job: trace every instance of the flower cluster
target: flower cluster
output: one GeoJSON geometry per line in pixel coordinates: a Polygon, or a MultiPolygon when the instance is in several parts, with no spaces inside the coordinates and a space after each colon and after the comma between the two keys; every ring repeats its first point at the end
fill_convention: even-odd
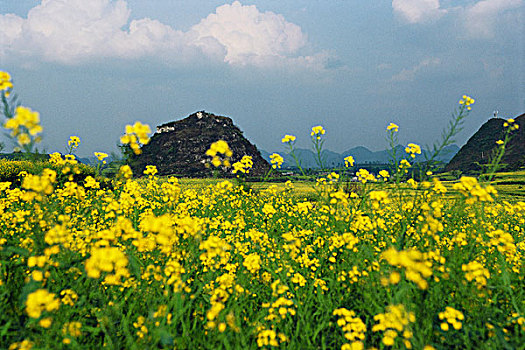
{"type": "Polygon", "coordinates": [[[518,130],[519,128],[519,124],[516,123],[515,119],[511,118],[510,118],[506,120],[503,125],[504,127],[508,127],[511,130],[518,130]]]}
{"type": "Polygon", "coordinates": [[[385,191],[371,191],[369,194],[370,198],[372,202],[372,207],[377,210],[382,202],[384,204],[389,204],[390,202],[389,198],[388,197],[388,193],[385,191]]]}
{"type": "Polygon", "coordinates": [[[258,272],[260,270],[261,266],[261,257],[256,253],[252,253],[248,255],[247,255],[245,259],[244,258],[243,266],[245,266],[250,272],[254,274],[258,272]]]}
{"type": "Polygon", "coordinates": [[[78,162],[75,156],[71,154],[65,154],[63,159],[62,156],[59,152],[55,152],[50,154],[50,157],[49,161],[54,164],[60,165],[71,164],[77,164],[78,162]]]}
{"type": "Polygon", "coordinates": [[[402,333],[404,344],[406,348],[412,348],[410,340],[412,338],[413,334],[410,328],[410,323],[415,323],[415,316],[413,312],[407,312],[402,304],[398,305],[393,305],[387,306],[387,312],[379,314],[374,316],[374,320],[379,322],[371,328],[373,332],[384,331],[382,341],[384,345],[389,346],[393,345],[399,333],[402,333]]]}
{"type": "Polygon", "coordinates": [[[366,327],[364,323],[361,318],[357,317],[355,312],[344,308],[340,308],[333,311],[333,315],[339,316],[337,323],[342,329],[344,333],[344,337],[353,343],[343,345],[342,350],[346,349],[350,349],[355,350],[364,348],[363,340],[365,339],[366,327]]]}
{"type": "Polygon", "coordinates": [[[66,344],[71,344],[72,340],[72,338],[77,338],[81,336],[82,334],[82,330],[81,332],[82,325],[80,322],[76,321],[71,321],[73,322],[66,322],[63,326],[62,331],[63,337],[64,335],[63,343],[66,344]]]}
{"type": "Polygon", "coordinates": [[[477,201],[485,202],[487,201],[491,202],[494,200],[492,196],[497,195],[497,191],[492,185],[488,185],[484,188],[479,184],[476,178],[472,177],[462,176],[459,182],[453,185],[453,189],[460,191],[466,198],[467,196],[466,203],[471,204],[477,201]]]}
{"type": "Polygon", "coordinates": [[[321,136],[325,134],[325,131],[323,127],[321,126],[313,126],[312,129],[311,134],[312,138],[317,138],[315,139],[320,140],[321,136]]]}
{"type": "Polygon", "coordinates": [[[70,150],[70,153],[74,150],[79,147],[80,143],[80,138],[77,136],[70,136],[70,138],[68,141],[68,146],[70,150]]]}
{"type": "Polygon", "coordinates": [[[11,350],[28,350],[32,349],[35,344],[34,342],[27,340],[22,340],[24,341],[12,343],[9,347],[8,349],[11,350]]]}
{"type": "Polygon", "coordinates": [[[409,143],[405,149],[405,152],[411,156],[409,157],[415,158],[416,153],[417,154],[421,154],[421,149],[419,145],[413,143],[409,143]]]}
{"type": "Polygon", "coordinates": [[[295,136],[291,135],[286,135],[282,138],[281,142],[284,143],[291,143],[295,142],[296,138],[295,136]]]}
{"type": "MultiPolygon", "coordinates": [[[[382,253],[382,257],[392,266],[401,267],[405,268],[405,275],[407,279],[417,284],[420,289],[428,289],[428,283],[425,278],[432,276],[432,262],[426,259],[425,255],[417,250],[413,249],[402,251],[398,251],[393,248],[390,248],[382,253]]],[[[399,281],[399,278],[395,277],[390,279],[390,283],[395,284],[399,281]]]]}
{"type": "Polygon", "coordinates": [[[65,305],[74,306],[74,305],[78,299],[78,294],[74,291],[70,289],[65,289],[60,292],[61,298],[62,296],[61,302],[65,305]]]}
{"type": "Polygon", "coordinates": [[[25,176],[22,183],[22,187],[28,190],[33,191],[34,195],[37,199],[41,199],[43,195],[50,195],[53,191],[53,184],[56,179],[56,172],[50,169],[44,169],[42,175],[33,175],[29,174],[25,176]]]}
{"type": "Polygon", "coordinates": [[[106,162],[105,158],[109,157],[108,156],[108,154],[101,152],[94,152],[94,154],[97,159],[104,164],[106,164],[106,162]]]}
{"type": "Polygon", "coordinates": [[[377,181],[377,180],[374,175],[368,172],[368,170],[364,169],[359,169],[356,174],[356,175],[361,183],[362,182],[363,184],[367,182],[372,182],[377,181]]]}
{"type": "Polygon", "coordinates": [[[148,332],[148,329],[145,324],[146,318],[143,316],[139,316],[136,322],[133,322],[133,328],[134,326],[137,330],[137,332],[136,333],[139,338],[143,339],[148,332]]]}
{"type": "Polygon", "coordinates": [[[490,278],[490,274],[488,270],[484,268],[482,264],[477,261],[473,261],[469,263],[462,265],[462,269],[465,273],[465,277],[469,282],[474,281],[479,289],[485,287],[487,283],[487,279],[490,278]]]}
{"type": "Polygon", "coordinates": [[[149,143],[150,139],[148,135],[151,131],[149,125],[143,124],[138,121],[131,125],[126,125],[125,130],[125,135],[121,136],[120,141],[123,145],[129,145],[135,154],[141,154],[142,152],[140,147],[149,143]]]}
{"type": "Polygon", "coordinates": [[[438,316],[440,320],[446,320],[446,322],[442,322],[440,326],[443,331],[448,331],[449,329],[449,324],[453,326],[453,328],[457,330],[461,329],[462,325],[461,321],[465,319],[463,313],[453,308],[447,306],[444,312],[440,312],[438,316]]]}
{"type": "Polygon", "coordinates": [[[257,343],[258,347],[263,347],[267,346],[278,347],[280,343],[287,342],[287,337],[282,333],[278,333],[272,329],[266,329],[262,327],[258,330],[257,339],[257,343]]]}
{"type": "MultiPolygon", "coordinates": [[[[35,112],[28,108],[22,106],[16,107],[16,112],[14,117],[7,120],[4,126],[7,129],[11,130],[11,136],[16,137],[17,141],[20,146],[25,146],[31,144],[31,136],[35,136],[44,130],[40,124],[40,117],[38,112],[35,112]]],[[[40,142],[40,137],[34,137],[34,142],[40,142]]]]}
{"type": "Polygon", "coordinates": [[[354,158],[352,156],[348,156],[344,158],[345,166],[346,167],[353,167],[355,162],[354,158]]]}
{"type": "Polygon", "coordinates": [[[96,279],[100,278],[103,272],[109,273],[114,272],[113,274],[107,274],[104,280],[105,283],[112,285],[117,285],[121,284],[121,278],[125,278],[129,277],[129,271],[127,270],[128,260],[125,254],[116,247],[102,247],[100,248],[94,248],[91,253],[91,257],[85,261],[85,268],[88,276],[96,279]]]}
{"type": "Polygon", "coordinates": [[[459,102],[459,103],[461,106],[465,106],[469,112],[471,109],[470,105],[474,104],[475,100],[470,97],[466,95],[463,95],[459,102]]]}
{"type": "Polygon", "coordinates": [[[147,175],[151,177],[155,176],[158,172],[157,167],[153,165],[147,165],[146,168],[143,173],[145,175],[147,175]]]}
{"type": "Polygon", "coordinates": [[[290,299],[285,296],[288,291],[290,289],[279,280],[275,280],[271,285],[272,291],[272,297],[277,299],[275,301],[262,304],[262,307],[268,309],[268,316],[265,318],[270,321],[274,320],[278,322],[283,319],[285,319],[288,314],[292,316],[296,315],[296,311],[294,307],[294,302],[290,299]]]}
{"type": "Polygon", "coordinates": [[[389,172],[386,170],[383,170],[379,171],[379,176],[380,176],[385,180],[383,181],[387,181],[390,176],[389,172]]]}
{"type": "Polygon", "coordinates": [[[387,127],[387,131],[396,132],[398,132],[399,128],[399,126],[398,125],[394,123],[390,123],[387,127]]]}
{"type": "Polygon", "coordinates": [[[39,289],[34,292],[28,295],[26,302],[26,312],[30,317],[35,318],[39,318],[44,311],[50,312],[59,309],[60,304],[60,300],[55,297],[55,294],[49,292],[45,289],[39,289]]]}
{"type": "Polygon", "coordinates": [[[219,140],[211,144],[210,148],[206,151],[206,155],[212,157],[211,164],[215,167],[223,166],[226,167],[230,167],[230,159],[233,154],[227,142],[223,140],[219,140]]]}
{"type": "Polygon", "coordinates": [[[131,179],[131,178],[133,175],[132,171],[129,165],[124,165],[119,168],[118,177],[124,179],[131,179]]]}
{"type": "Polygon", "coordinates": [[[274,153],[270,155],[270,156],[272,167],[273,169],[280,168],[281,168],[282,165],[284,161],[283,157],[276,153],[274,153]]]}
{"type": "Polygon", "coordinates": [[[514,239],[511,234],[502,230],[494,230],[487,234],[490,239],[490,245],[497,248],[499,252],[508,257],[514,256],[517,250],[517,248],[515,244],[514,239]]]}
{"type": "Polygon", "coordinates": [[[251,156],[244,155],[240,161],[233,163],[233,169],[232,171],[235,175],[235,173],[240,172],[246,174],[248,174],[250,170],[253,166],[253,161],[251,156]]]}
{"type": "Polygon", "coordinates": [[[411,166],[411,165],[406,159],[402,159],[399,164],[398,169],[401,172],[408,173],[408,168],[412,167],[411,166]]]}
{"type": "Polygon", "coordinates": [[[0,71],[0,91],[5,91],[5,95],[7,98],[10,94],[10,92],[13,87],[13,85],[11,81],[11,77],[9,73],[2,71],[0,71]]]}

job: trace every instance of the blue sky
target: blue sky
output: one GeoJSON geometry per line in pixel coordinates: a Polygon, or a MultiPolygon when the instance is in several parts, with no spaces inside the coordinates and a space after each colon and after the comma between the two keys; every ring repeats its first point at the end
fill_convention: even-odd
{"type": "Polygon", "coordinates": [[[346,0],[261,1],[75,0],[0,0],[0,68],[13,76],[15,88],[24,105],[40,112],[44,131],[44,145],[49,152],[64,151],[69,135],[77,135],[83,140],[77,154],[85,157],[95,151],[113,152],[125,125],[138,120],[152,127],[202,110],[230,117],[259,148],[274,151],[284,150],[279,141],[284,134],[296,134],[299,146],[308,146],[310,127],[322,124],[327,131],[325,147],[338,152],[360,145],[376,150],[386,148],[385,128],[391,121],[400,125],[399,138],[402,143],[414,142],[424,145],[438,140],[461,96],[466,93],[475,98],[476,103],[457,141],[460,146],[498,109],[501,117],[511,117],[525,112],[525,0],[418,0],[368,1],[346,0]]]}

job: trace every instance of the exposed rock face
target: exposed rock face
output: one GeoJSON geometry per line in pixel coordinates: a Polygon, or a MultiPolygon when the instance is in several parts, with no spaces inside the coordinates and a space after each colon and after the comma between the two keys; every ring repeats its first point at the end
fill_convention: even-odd
{"type": "MultiPolygon", "coordinates": [[[[504,139],[506,130],[503,125],[506,120],[499,118],[492,118],[485,123],[468,141],[458,152],[445,168],[445,171],[458,170],[465,172],[481,170],[481,167],[477,164],[488,164],[491,155],[498,146],[496,141],[504,139]]],[[[511,132],[513,136],[507,147],[501,163],[506,165],[506,170],[515,170],[525,165],[525,113],[514,119],[519,126],[519,130],[511,132]]]]}
{"type": "MultiPolygon", "coordinates": [[[[159,175],[176,175],[186,177],[207,177],[212,176],[213,165],[210,169],[206,165],[210,159],[205,153],[213,142],[220,140],[226,141],[233,153],[231,163],[238,161],[245,155],[251,156],[253,161],[253,167],[248,175],[257,176],[264,175],[270,167],[269,163],[263,159],[257,148],[244,137],[242,132],[229,117],[218,116],[202,111],[193,114],[181,120],[160,125],[148,144],[142,147],[142,154],[135,157],[131,163],[134,174],[141,174],[147,165],[156,165],[159,175]]],[[[233,176],[230,170],[220,172],[220,176],[226,177],[233,176]]]]}

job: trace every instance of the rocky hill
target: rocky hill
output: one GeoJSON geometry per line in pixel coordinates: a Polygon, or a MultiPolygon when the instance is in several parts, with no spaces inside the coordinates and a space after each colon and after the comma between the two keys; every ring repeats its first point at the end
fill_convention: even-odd
{"type": "MultiPolygon", "coordinates": [[[[156,165],[159,175],[176,175],[186,177],[207,177],[212,176],[212,169],[205,166],[209,158],[205,153],[213,142],[223,140],[227,142],[233,153],[231,163],[236,162],[246,155],[251,156],[253,161],[253,167],[249,175],[258,176],[264,175],[270,167],[269,163],[263,159],[257,148],[244,137],[242,131],[234,125],[232,119],[200,111],[193,114],[181,120],[167,123],[159,126],[148,144],[142,147],[142,154],[132,158],[131,163],[134,174],[141,174],[147,165],[156,165]]],[[[232,176],[231,170],[220,173],[220,176],[232,176]]]]}
{"type": "MultiPolygon", "coordinates": [[[[504,125],[505,119],[497,118],[492,118],[485,123],[481,127],[458,152],[450,162],[446,166],[445,171],[458,170],[465,172],[472,172],[482,170],[482,164],[489,163],[491,156],[498,146],[495,141],[504,140],[505,130],[504,125]]],[[[513,132],[513,136],[506,148],[506,152],[501,162],[502,164],[506,164],[505,170],[515,170],[525,165],[525,113],[514,119],[520,125],[518,130],[513,132]]]]}

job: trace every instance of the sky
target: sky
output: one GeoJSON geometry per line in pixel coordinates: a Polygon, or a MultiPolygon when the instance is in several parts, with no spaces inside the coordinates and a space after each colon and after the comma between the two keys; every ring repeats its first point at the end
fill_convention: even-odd
{"type": "MultiPolygon", "coordinates": [[[[399,142],[429,145],[439,140],[463,93],[477,100],[456,141],[461,147],[497,109],[500,117],[509,118],[525,113],[525,0],[299,0],[295,1],[267,0],[218,1],[210,0],[0,0],[0,70],[9,72],[22,105],[39,112],[44,130],[43,146],[47,152],[65,152],[69,135],[81,137],[78,156],[91,156],[95,151],[114,152],[126,125],[139,121],[150,125],[153,131],[157,125],[180,119],[200,110],[230,117],[250,141],[266,151],[285,151],[280,139],[286,134],[296,135],[298,147],[310,147],[310,128],[321,124],[325,129],[325,148],[340,152],[363,145],[373,151],[387,148],[385,128],[391,121],[399,125],[399,142]]],[[[8,151],[12,147],[9,138],[1,135],[8,151]]]]}

